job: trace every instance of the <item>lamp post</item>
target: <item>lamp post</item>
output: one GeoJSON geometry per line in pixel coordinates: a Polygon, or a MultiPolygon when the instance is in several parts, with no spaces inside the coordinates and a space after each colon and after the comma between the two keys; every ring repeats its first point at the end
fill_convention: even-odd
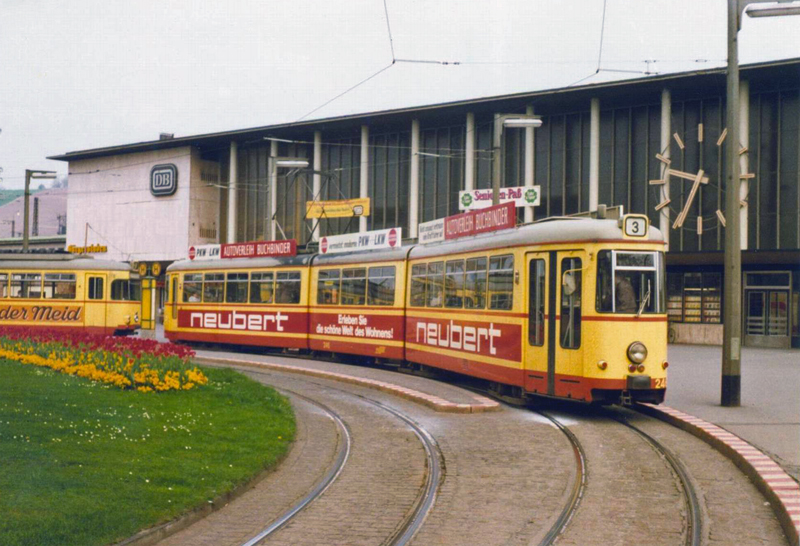
{"type": "Polygon", "coordinates": [[[29,249],[29,212],[30,190],[30,183],[31,179],[56,179],[56,171],[30,170],[26,170],[24,197],[23,242],[23,252],[27,252],[29,249]]]}
{"type": "Polygon", "coordinates": [[[726,104],[727,114],[727,140],[725,149],[727,165],[725,205],[726,226],[724,244],[724,306],[721,395],[721,406],[738,407],[741,401],[741,351],[742,317],[740,215],[740,178],[739,155],[739,81],[738,58],[738,32],[741,26],[741,17],[744,12],[753,17],[762,17],[800,14],[800,6],[777,6],[792,0],[774,0],[771,6],[756,6],[745,11],[748,5],[762,2],[743,0],[728,0],[728,29],[727,38],[728,52],[726,104]]]}
{"type": "Polygon", "coordinates": [[[277,199],[277,172],[278,168],[288,168],[303,169],[309,167],[309,159],[300,157],[275,157],[269,156],[270,202],[270,227],[269,240],[275,240],[279,226],[276,219],[277,199]]]}
{"type": "Polygon", "coordinates": [[[542,121],[540,116],[529,114],[496,114],[494,122],[493,149],[493,172],[492,181],[493,195],[492,204],[497,206],[500,202],[500,189],[503,169],[501,164],[502,160],[503,134],[505,127],[514,128],[537,128],[542,126],[542,121]]]}

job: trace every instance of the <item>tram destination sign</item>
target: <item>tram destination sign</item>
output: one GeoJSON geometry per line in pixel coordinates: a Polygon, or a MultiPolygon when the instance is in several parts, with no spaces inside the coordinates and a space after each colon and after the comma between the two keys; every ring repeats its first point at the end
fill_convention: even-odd
{"type": "Polygon", "coordinates": [[[365,232],[323,237],[320,241],[319,249],[321,254],[327,254],[376,249],[398,248],[402,246],[402,228],[392,228],[365,232]]]}
{"type": "Polygon", "coordinates": [[[156,165],[151,169],[150,178],[150,190],[152,195],[159,197],[172,195],[177,191],[178,177],[177,167],[173,164],[162,164],[156,165]]]}
{"type": "Polygon", "coordinates": [[[488,232],[513,228],[516,224],[516,208],[514,202],[509,202],[424,223],[419,225],[419,243],[427,244],[466,237],[488,232]]]}

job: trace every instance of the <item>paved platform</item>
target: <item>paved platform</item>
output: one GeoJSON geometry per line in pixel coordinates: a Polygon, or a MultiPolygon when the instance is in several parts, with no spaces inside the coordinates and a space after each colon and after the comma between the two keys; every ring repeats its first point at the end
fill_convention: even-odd
{"type": "Polygon", "coordinates": [[[666,405],[720,426],[757,447],[771,457],[796,479],[800,480],[800,350],[779,350],[742,348],[741,406],[733,408],[720,406],[721,384],[721,347],[682,345],[669,345],[669,370],[666,405]]]}

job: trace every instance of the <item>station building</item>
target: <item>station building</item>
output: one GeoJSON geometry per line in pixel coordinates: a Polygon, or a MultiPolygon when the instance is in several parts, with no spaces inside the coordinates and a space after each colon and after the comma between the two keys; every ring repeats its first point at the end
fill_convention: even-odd
{"type": "MultiPolygon", "coordinates": [[[[539,186],[540,205],[518,209],[518,223],[596,211],[600,204],[646,215],[667,236],[668,298],[671,341],[690,343],[721,344],[724,200],[725,70],[717,69],[453,102],[177,138],[164,134],[159,140],[72,152],[50,158],[69,162],[67,246],[106,246],[105,258],[164,266],[186,256],[191,245],[295,238],[300,248],[313,249],[321,236],[398,227],[406,239],[415,240],[419,223],[459,213],[459,190],[491,189],[494,151],[493,136],[496,115],[531,113],[542,117],[541,128],[504,129],[500,152],[503,187],[539,186]],[[369,197],[372,209],[369,217],[305,220],[306,201],[369,197]],[[673,170],[696,174],[701,168],[709,179],[690,200],[692,181],[665,174],[665,157],[673,170]],[[280,158],[307,159],[307,169],[282,168],[280,158]],[[155,188],[164,172],[174,175],[175,187],[155,188]],[[682,226],[674,222],[690,201],[682,226]]],[[[741,193],[744,345],[800,348],[800,58],[741,67],[740,133],[741,193]]]]}

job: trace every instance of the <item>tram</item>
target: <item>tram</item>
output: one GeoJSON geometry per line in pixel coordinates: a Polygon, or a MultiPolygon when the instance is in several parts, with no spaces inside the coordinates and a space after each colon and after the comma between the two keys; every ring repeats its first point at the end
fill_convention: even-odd
{"type": "Polygon", "coordinates": [[[140,327],[141,293],[139,277],[127,264],[70,254],[4,253],[0,255],[0,325],[67,330],[78,330],[107,335],[122,335],[131,334],[140,327]]]}
{"type": "Polygon", "coordinates": [[[543,396],[598,403],[663,402],[666,388],[667,367],[664,242],[659,231],[648,226],[646,217],[636,217],[634,234],[622,228],[628,217],[618,220],[575,218],[554,219],[460,240],[395,249],[289,258],[183,261],[168,267],[169,297],[165,312],[165,333],[171,341],[201,341],[299,349],[353,355],[404,366],[437,368],[486,380],[500,393],[515,397],[543,396]]]}

